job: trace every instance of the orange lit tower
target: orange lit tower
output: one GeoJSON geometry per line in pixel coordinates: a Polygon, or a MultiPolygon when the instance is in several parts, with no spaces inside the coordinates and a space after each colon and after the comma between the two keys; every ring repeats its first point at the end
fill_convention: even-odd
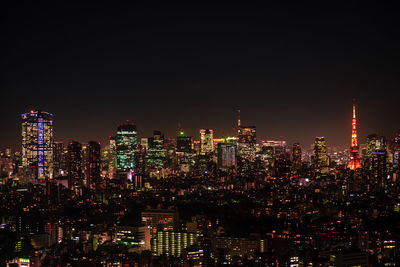
{"type": "Polygon", "coordinates": [[[353,108],[352,127],[351,148],[351,151],[350,160],[348,163],[347,168],[354,170],[362,168],[362,166],[359,159],[358,148],[357,136],[356,123],[356,119],[355,104],[353,104],[353,108]]]}

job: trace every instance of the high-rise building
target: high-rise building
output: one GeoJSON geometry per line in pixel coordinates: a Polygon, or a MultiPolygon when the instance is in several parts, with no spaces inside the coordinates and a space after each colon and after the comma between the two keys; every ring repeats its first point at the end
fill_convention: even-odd
{"type": "Polygon", "coordinates": [[[212,153],[214,152],[213,137],[213,130],[211,129],[201,129],[200,132],[200,153],[203,155],[207,154],[212,153]]]}
{"type": "Polygon", "coordinates": [[[300,143],[294,143],[292,149],[292,162],[294,170],[300,170],[302,165],[301,158],[301,147],[300,143]]]}
{"type": "Polygon", "coordinates": [[[22,164],[24,167],[33,168],[37,180],[53,179],[53,114],[39,110],[31,110],[30,112],[22,114],[22,164]]]}
{"type": "Polygon", "coordinates": [[[287,145],[285,140],[261,140],[261,143],[262,147],[272,147],[273,150],[273,154],[276,156],[281,156],[285,154],[287,145]]]}
{"type": "Polygon", "coordinates": [[[74,190],[80,189],[83,185],[83,171],[82,167],[83,165],[82,150],[82,144],[76,141],[72,141],[68,143],[68,186],[72,189],[76,189],[74,190]]]}
{"type": "Polygon", "coordinates": [[[256,146],[256,127],[254,126],[239,126],[238,131],[238,155],[251,161],[255,160],[256,146]]]}
{"type": "Polygon", "coordinates": [[[359,169],[362,168],[361,161],[360,163],[359,156],[358,145],[357,138],[356,121],[356,117],[355,104],[353,104],[353,108],[352,125],[351,147],[350,150],[350,160],[348,163],[347,168],[353,170],[359,169]]]}
{"type": "Polygon", "coordinates": [[[54,158],[54,176],[56,177],[65,175],[67,170],[66,161],[66,150],[65,146],[63,142],[55,142],[54,145],[54,150],[53,154],[54,158]]]}
{"type": "Polygon", "coordinates": [[[223,169],[227,169],[234,168],[236,165],[236,145],[232,143],[227,143],[223,142],[225,143],[218,143],[217,151],[218,157],[218,167],[223,169]]]}
{"type": "Polygon", "coordinates": [[[182,130],[177,137],[177,146],[176,151],[179,152],[183,152],[190,153],[192,150],[192,137],[188,136],[185,136],[185,134],[182,130]]]}
{"type": "Polygon", "coordinates": [[[400,173],[400,133],[395,137],[394,141],[393,152],[393,160],[395,171],[397,171],[397,173],[400,173]]]}
{"type": "Polygon", "coordinates": [[[314,149],[313,162],[314,168],[318,171],[324,173],[325,171],[326,173],[329,166],[329,159],[327,153],[326,142],[324,137],[316,137],[314,143],[314,149]]]}
{"type": "Polygon", "coordinates": [[[383,136],[379,136],[375,134],[371,134],[367,136],[367,143],[366,162],[365,162],[367,170],[369,170],[375,178],[385,178],[386,174],[387,154],[387,149],[386,138],[383,136]]]}
{"type": "Polygon", "coordinates": [[[116,143],[116,149],[117,169],[118,174],[125,174],[127,175],[130,171],[134,170],[135,154],[137,147],[137,136],[136,125],[128,121],[118,126],[117,130],[116,143]]]}
{"type": "Polygon", "coordinates": [[[101,163],[101,146],[100,142],[99,142],[92,141],[88,142],[87,150],[86,171],[86,186],[89,187],[93,187],[93,183],[96,187],[101,181],[99,180],[101,179],[100,175],[101,169],[100,171],[101,163]]]}
{"type": "Polygon", "coordinates": [[[148,169],[152,169],[163,168],[165,167],[166,157],[166,150],[164,147],[164,134],[160,131],[154,131],[153,133],[153,137],[149,138],[148,139],[148,152],[146,162],[148,169]]]}

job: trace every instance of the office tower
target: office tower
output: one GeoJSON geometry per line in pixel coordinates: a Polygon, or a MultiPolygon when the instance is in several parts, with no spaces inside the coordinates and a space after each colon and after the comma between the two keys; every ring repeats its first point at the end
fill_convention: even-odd
{"type": "Polygon", "coordinates": [[[185,134],[182,130],[177,137],[177,146],[176,151],[179,152],[183,152],[190,153],[192,150],[192,137],[188,136],[185,136],[185,134]]]}
{"type": "Polygon", "coordinates": [[[5,152],[1,151],[0,156],[0,180],[1,182],[1,178],[6,177],[10,178],[12,176],[14,169],[13,156],[12,158],[11,152],[8,148],[5,152]]]}
{"type": "Polygon", "coordinates": [[[86,142],[81,142],[81,146],[82,164],[82,169],[83,185],[88,186],[88,182],[87,178],[88,178],[87,174],[88,168],[87,169],[88,161],[88,143],[86,142]]]}
{"type": "Polygon", "coordinates": [[[323,173],[326,172],[329,165],[329,159],[327,155],[326,142],[324,138],[325,137],[316,137],[314,143],[314,151],[313,162],[314,168],[318,171],[323,173]]]}
{"type": "Polygon", "coordinates": [[[218,167],[222,169],[230,169],[235,167],[236,165],[236,145],[232,143],[218,143],[217,149],[218,159],[218,167]]]}
{"type": "Polygon", "coordinates": [[[356,121],[356,117],[355,104],[353,104],[353,108],[352,127],[351,146],[350,151],[350,160],[348,163],[347,168],[353,170],[359,169],[363,167],[362,166],[359,159],[358,145],[357,138],[356,121]]]}
{"type": "Polygon", "coordinates": [[[81,188],[83,185],[83,172],[82,168],[83,164],[82,153],[82,144],[76,141],[72,141],[68,143],[68,184],[69,188],[76,190],[81,188]]]}
{"type": "Polygon", "coordinates": [[[239,126],[238,131],[238,154],[239,156],[248,160],[252,161],[255,159],[256,147],[256,127],[254,126],[239,126]]]}
{"type": "Polygon", "coordinates": [[[153,133],[153,137],[149,138],[148,139],[148,150],[146,162],[146,165],[148,169],[154,169],[163,168],[165,167],[166,157],[166,150],[164,147],[164,134],[160,131],[154,131],[153,133]]]}
{"type": "Polygon", "coordinates": [[[201,129],[200,132],[200,153],[203,155],[210,153],[211,153],[214,151],[213,138],[213,130],[211,129],[201,129]]]}
{"type": "Polygon", "coordinates": [[[294,170],[300,170],[302,166],[301,159],[301,147],[300,143],[294,143],[292,149],[292,161],[294,170]]]}
{"type": "Polygon", "coordinates": [[[134,170],[134,159],[135,153],[137,149],[137,135],[136,126],[128,121],[118,126],[117,130],[116,143],[116,148],[117,170],[118,174],[123,175],[121,176],[127,175],[130,171],[134,170]]]}
{"type": "Polygon", "coordinates": [[[86,157],[87,155],[86,164],[86,186],[89,188],[93,186],[93,184],[97,187],[99,186],[98,185],[101,181],[100,173],[101,161],[101,146],[100,142],[90,141],[87,145],[87,150],[86,157]]]}
{"type": "Polygon", "coordinates": [[[115,175],[117,170],[117,166],[116,147],[116,143],[117,137],[115,136],[110,136],[109,139],[109,144],[107,154],[107,163],[108,169],[107,167],[108,177],[111,178],[115,178],[115,175]]]}
{"type": "Polygon", "coordinates": [[[25,167],[34,169],[34,177],[40,181],[53,178],[53,114],[39,110],[31,110],[30,112],[22,114],[22,166],[25,167]]]}
{"type": "Polygon", "coordinates": [[[54,177],[64,176],[66,174],[67,170],[66,148],[63,142],[55,142],[54,145],[54,150],[53,154],[54,158],[54,177]]]}
{"type": "Polygon", "coordinates": [[[367,136],[367,143],[366,162],[365,162],[367,170],[369,170],[372,175],[376,178],[384,178],[386,174],[386,169],[387,149],[386,138],[383,136],[379,136],[375,134],[371,134],[367,136]]]}
{"type": "Polygon", "coordinates": [[[394,138],[393,153],[393,162],[395,170],[398,173],[400,173],[400,133],[394,138]]]}
{"type": "Polygon", "coordinates": [[[284,155],[286,152],[286,141],[284,140],[261,140],[261,143],[262,147],[272,147],[273,149],[273,154],[276,156],[284,155]]]}

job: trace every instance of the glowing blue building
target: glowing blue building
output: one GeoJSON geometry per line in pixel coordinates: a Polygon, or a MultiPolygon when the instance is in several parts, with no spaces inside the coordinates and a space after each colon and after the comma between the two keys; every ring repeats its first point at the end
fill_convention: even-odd
{"type": "Polygon", "coordinates": [[[30,168],[34,171],[36,179],[41,180],[53,179],[53,142],[54,144],[53,135],[53,114],[39,110],[31,110],[30,112],[22,114],[22,165],[26,168],[30,168]]]}

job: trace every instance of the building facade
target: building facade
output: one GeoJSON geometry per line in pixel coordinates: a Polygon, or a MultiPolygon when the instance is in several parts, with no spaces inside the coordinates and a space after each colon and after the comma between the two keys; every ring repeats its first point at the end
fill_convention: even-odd
{"type": "Polygon", "coordinates": [[[39,110],[31,110],[30,112],[22,114],[22,166],[28,168],[34,169],[35,178],[40,181],[45,180],[52,179],[54,174],[53,167],[54,158],[53,157],[53,147],[54,143],[53,136],[53,114],[39,110]]]}

